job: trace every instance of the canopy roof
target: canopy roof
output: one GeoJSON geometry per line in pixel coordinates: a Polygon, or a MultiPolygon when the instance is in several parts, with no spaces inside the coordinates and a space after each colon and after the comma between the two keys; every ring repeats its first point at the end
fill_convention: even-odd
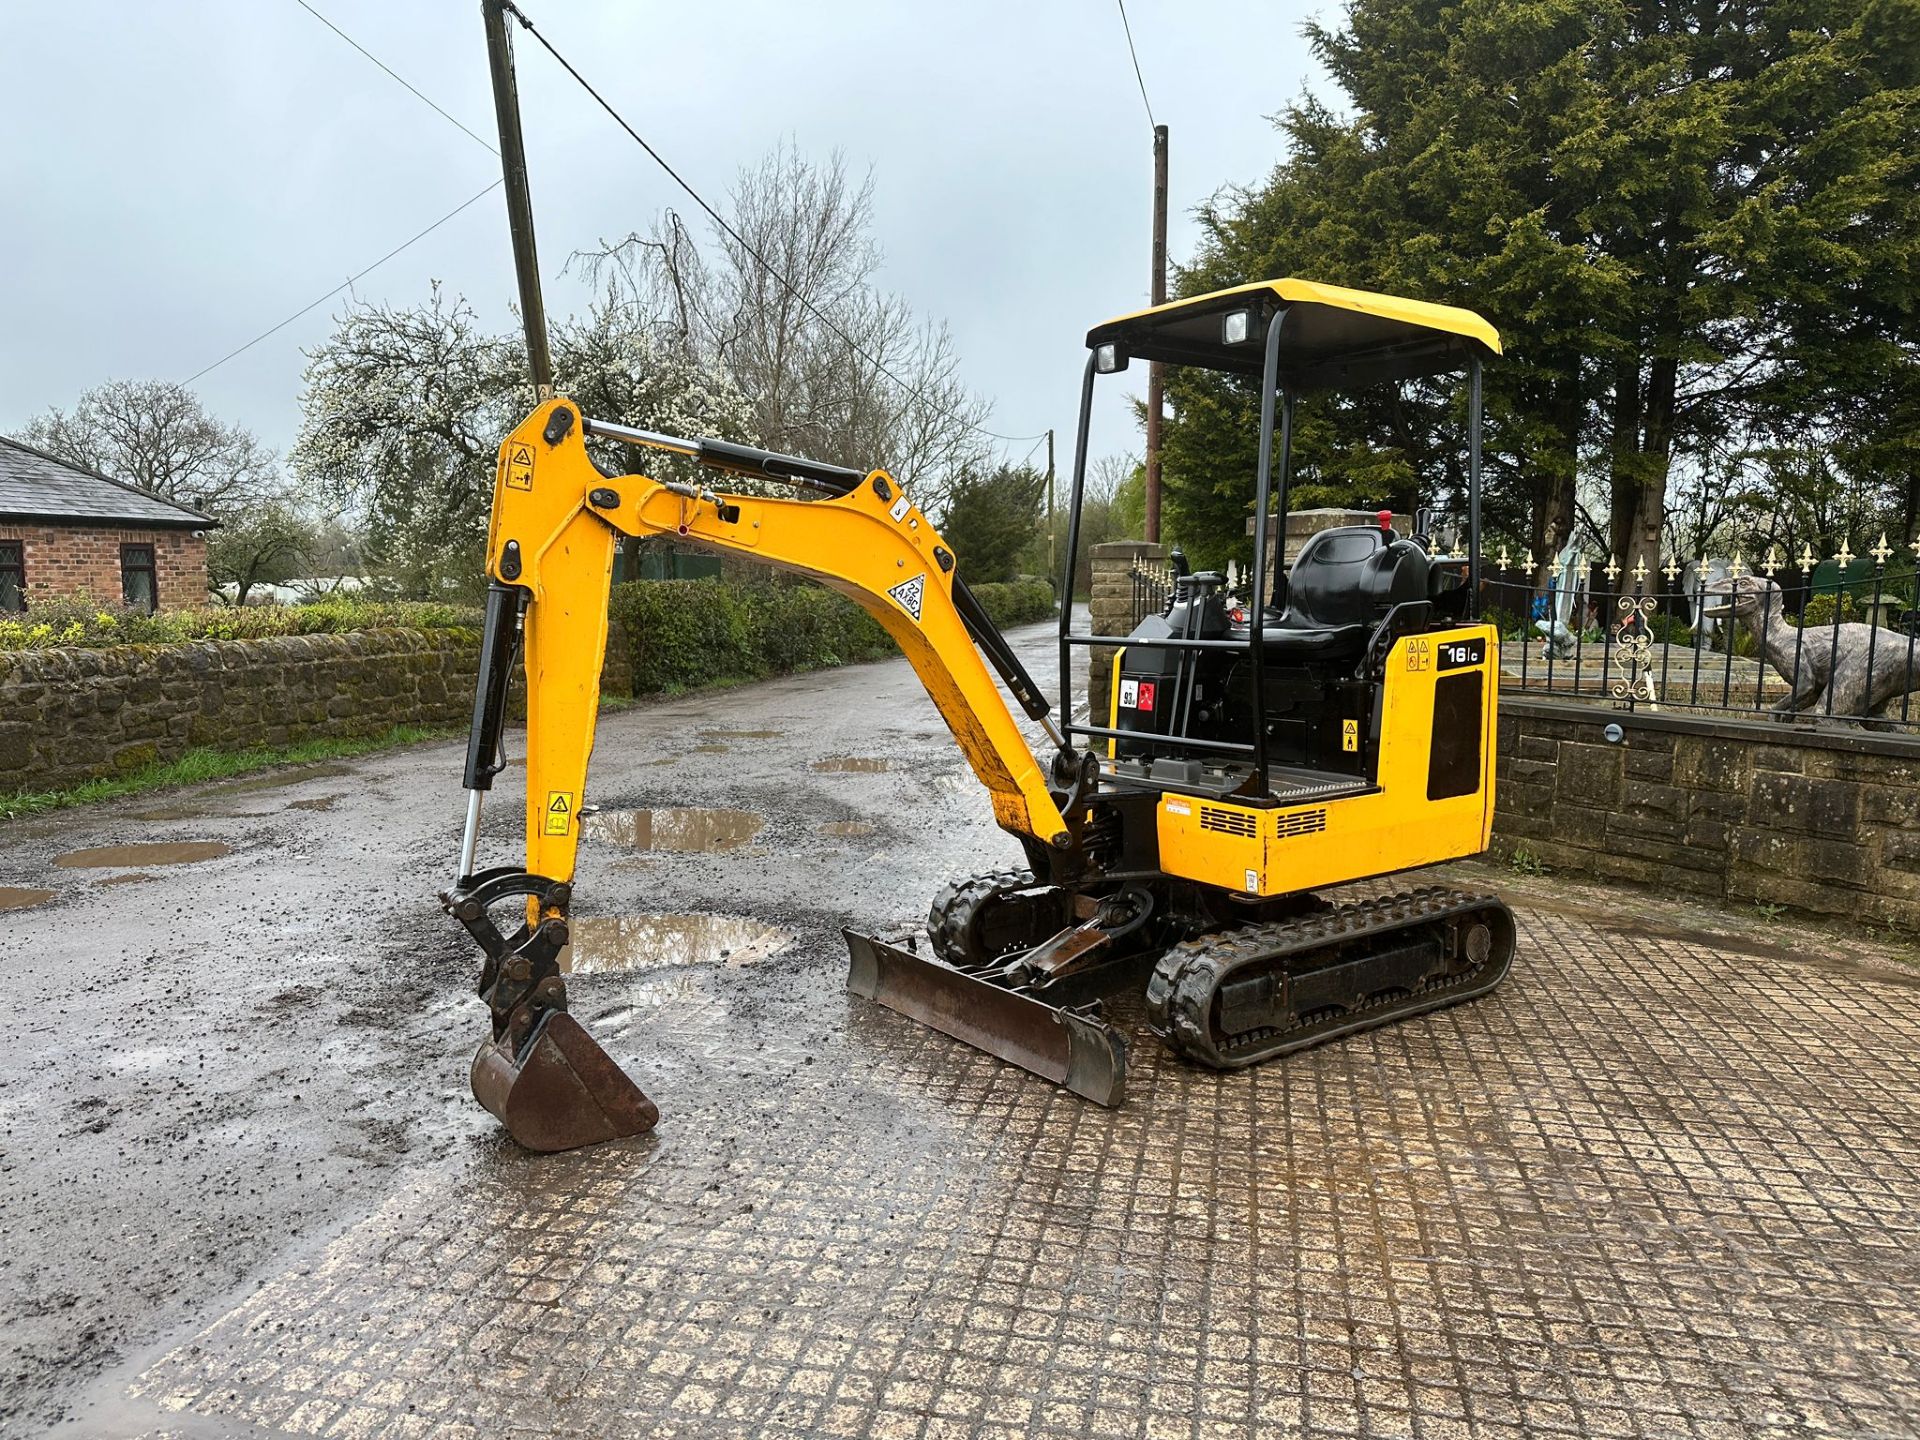
{"type": "Polygon", "coordinates": [[[1089,348],[1115,340],[1129,357],[1258,376],[1263,370],[1266,325],[1275,311],[1287,312],[1281,335],[1280,367],[1283,383],[1295,389],[1348,388],[1464,369],[1472,357],[1502,353],[1498,332],[1471,310],[1289,278],[1253,283],[1172,302],[1110,320],[1088,332],[1089,348]],[[1249,308],[1255,313],[1247,341],[1229,345],[1223,338],[1223,316],[1249,308]]]}

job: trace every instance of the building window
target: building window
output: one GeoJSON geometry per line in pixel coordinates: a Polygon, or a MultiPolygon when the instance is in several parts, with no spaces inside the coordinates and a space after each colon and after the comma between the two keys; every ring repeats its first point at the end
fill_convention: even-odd
{"type": "Polygon", "coordinates": [[[154,547],[149,544],[124,544],[120,548],[123,600],[128,607],[151,613],[157,609],[157,589],[155,569],[154,547]]]}
{"type": "Polygon", "coordinates": [[[23,612],[26,608],[24,560],[24,541],[0,541],[0,612],[23,612]]]}

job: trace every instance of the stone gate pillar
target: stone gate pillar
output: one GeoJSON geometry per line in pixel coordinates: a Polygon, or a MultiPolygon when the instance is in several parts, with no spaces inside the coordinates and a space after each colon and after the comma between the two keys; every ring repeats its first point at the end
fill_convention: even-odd
{"type": "MultiPolygon", "coordinates": [[[[1094,545],[1091,550],[1091,626],[1094,634],[1123,636],[1133,627],[1131,570],[1136,560],[1164,563],[1168,550],[1161,544],[1139,541],[1123,541],[1094,545]]],[[[1089,647],[1088,693],[1090,704],[1088,724],[1106,725],[1109,706],[1110,673],[1114,649],[1110,647],[1089,647]]]]}

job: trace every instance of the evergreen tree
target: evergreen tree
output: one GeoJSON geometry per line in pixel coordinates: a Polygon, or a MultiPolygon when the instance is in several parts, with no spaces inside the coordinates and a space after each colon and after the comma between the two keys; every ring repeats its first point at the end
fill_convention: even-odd
{"type": "Polygon", "coordinates": [[[956,556],[958,574],[970,584],[1002,582],[1015,578],[1022,553],[1042,527],[1041,510],[1044,497],[1045,475],[1028,467],[1001,465],[989,471],[966,472],[953,484],[940,526],[941,534],[956,556]]]}
{"type": "MultiPolygon", "coordinates": [[[[1342,26],[1307,32],[1347,102],[1339,112],[1308,98],[1279,119],[1291,154],[1260,187],[1226,192],[1202,212],[1206,240],[1179,282],[1181,294],[1289,274],[1470,306],[1501,328],[1508,358],[1487,370],[1489,523],[1542,548],[1572,531],[1576,478],[1585,471],[1606,486],[1611,543],[1625,555],[1659,551],[1671,471],[1761,433],[1846,435],[1849,463],[1911,468],[1919,231],[1914,222],[1920,159],[1920,9],[1910,0],[1790,0],[1786,3],[1575,3],[1571,0],[1352,0],[1342,26]]],[[[1305,405],[1297,432],[1298,503],[1406,504],[1457,494],[1462,413],[1454,390],[1416,385],[1305,405]]],[[[1170,529],[1205,559],[1242,553],[1253,462],[1254,396],[1245,384],[1175,372],[1166,462],[1170,529]]]]}

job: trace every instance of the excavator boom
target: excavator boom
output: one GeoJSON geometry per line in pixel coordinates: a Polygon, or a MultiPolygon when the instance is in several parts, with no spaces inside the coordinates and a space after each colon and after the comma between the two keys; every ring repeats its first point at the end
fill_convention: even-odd
{"type": "Polygon", "coordinates": [[[955,556],[893,478],[713,440],[688,440],[586,418],[567,399],[553,399],[537,408],[499,447],[487,556],[490,590],[465,778],[469,799],[456,884],[442,900],[487,952],[480,988],[492,1011],[493,1035],[474,1059],[473,1092],[529,1149],[563,1149],[651,1129],[658,1112],[565,1012],[565,982],[560,972],[608,627],[607,600],[618,539],[659,535],[806,576],[851,598],[882,625],[910,661],[992,801],[997,822],[1036,854],[1073,845],[1073,826],[996,685],[995,670],[1021,706],[1063,746],[1044,697],[955,571],[955,556]],[[515,659],[523,653],[527,684],[525,867],[476,868],[481,803],[497,772],[515,659]],[[588,435],[686,456],[715,471],[766,478],[813,492],[815,499],[770,498],[600,471],[585,448],[588,435]]]}

